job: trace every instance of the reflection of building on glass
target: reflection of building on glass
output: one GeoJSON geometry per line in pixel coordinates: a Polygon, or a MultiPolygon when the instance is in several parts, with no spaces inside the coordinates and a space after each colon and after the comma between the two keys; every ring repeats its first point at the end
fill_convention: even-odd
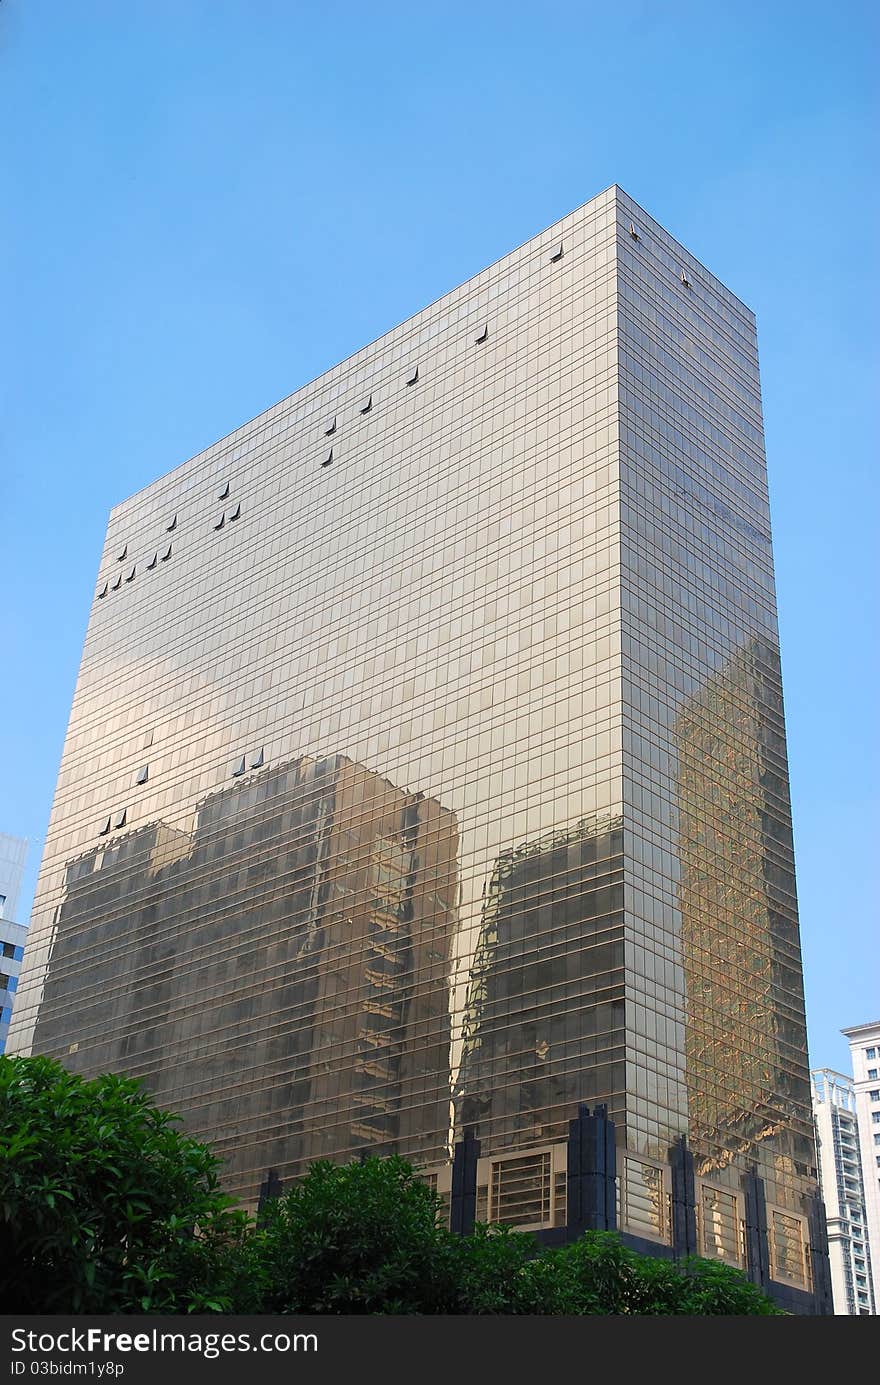
{"type": "Polygon", "coordinates": [[[753,1235],[749,1260],[807,1287],[805,1206],[814,1193],[769,512],[755,324],[751,311],[617,187],[609,190],[115,509],[110,518],[47,840],[9,1045],[49,1049],[81,1070],[133,1069],[231,1160],[231,1185],[250,1199],[267,1167],[289,1176],[313,1155],[397,1147],[444,1178],[451,1101],[458,1130],[476,1126],[488,1216],[554,1225],[565,1215],[565,1131],[580,1102],[608,1102],[616,1127],[621,1223],[634,1234],[738,1258],[740,1223],[753,1230],[764,1183],[769,1244],[753,1235]],[[691,1140],[701,1162],[690,1202],[691,1155],[679,1140],[691,1140]],[[235,788],[207,799],[228,767],[235,788]],[[328,745],[348,758],[319,761],[328,745]]]}
{"type": "Polygon", "coordinates": [[[679,760],[678,794],[681,872],[679,889],[686,1010],[685,1053],[691,1144],[707,1168],[721,1167],[765,1142],[779,1170],[813,1164],[806,1040],[778,652],[765,642],[756,640],[736,654],[678,714],[675,731],[679,760]]]}
{"type": "Polygon", "coordinates": [[[456,1122],[459,1132],[475,1125],[486,1153],[510,1147],[565,1137],[571,1115],[580,1101],[602,1100],[622,1126],[625,1121],[625,1063],[623,921],[623,834],[619,819],[599,823],[586,821],[504,853],[497,859],[484,895],[480,934],[466,1003],[462,1058],[456,1090],[456,1122]]]}
{"type": "Polygon", "coordinates": [[[307,1160],[363,1149],[404,1152],[420,1162],[445,1157],[449,1117],[449,957],[455,908],[457,831],[454,815],[423,795],[407,793],[339,755],[316,762],[304,759],[263,771],[202,802],[191,838],[154,823],[70,864],[35,1042],[36,1051],[60,1053],[73,1069],[88,1074],[121,1070],[143,1076],[162,1105],[185,1112],[188,1129],[212,1140],[227,1162],[230,1186],[252,1198],[268,1165],[291,1174],[307,1160]]]}

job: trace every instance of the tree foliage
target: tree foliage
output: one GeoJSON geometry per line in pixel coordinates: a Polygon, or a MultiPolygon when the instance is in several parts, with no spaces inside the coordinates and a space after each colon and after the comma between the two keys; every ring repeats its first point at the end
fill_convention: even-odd
{"type": "Polygon", "coordinates": [[[0,1258],[0,1294],[6,1311],[52,1313],[219,1311],[231,1305],[238,1247],[245,1233],[246,1218],[229,1210],[231,1201],[219,1190],[217,1159],[206,1146],[175,1129],[178,1118],[158,1110],[137,1080],[109,1074],[87,1082],[47,1058],[4,1058],[0,1058],[0,1210],[4,1235],[4,1254],[0,1258]]]}
{"type": "Polygon", "coordinates": [[[112,1075],[85,1082],[46,1058],[0,1058],[0,1205],[6,1244],[0,1262],[0,1296],[8,1313],[207,1312],[338,1314],[668,1315],[771,1314],[779,1310],[736,1269],[716,1261],[693,1259],[680,1264],[632,1252],[614,1233],[591,1232],[564,1247],[542,1250],[533,1236],[505,1228],[480,1226],[468,1237],[453,1236],[441,1223],[439,1199],[404,1160],[394,1157],[337,1165],[319,1160],[302,1180],[268,1205],[256,1224],[232,1208],[218,1185],[218,1161],[209,1148],[176,1129],[177,1118],[158,1110],[137,1080],[112,1075]]]}

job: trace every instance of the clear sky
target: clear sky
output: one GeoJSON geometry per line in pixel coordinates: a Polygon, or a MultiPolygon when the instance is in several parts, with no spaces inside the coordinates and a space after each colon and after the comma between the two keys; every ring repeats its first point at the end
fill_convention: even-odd
{"type": "Polygon", "coordinates": [[[419,4],[409,0],[0,0],[0,195],[3,205],[0,269],[0,830],[32,839],[24,918],[42,847],[109,508],[616,181],[758,314],[812,1063],[848,1069],[841,1026],[880,1018],[880,951],[877,922],[878,682],[878,177],[880,3],[854,0],[634,0],[419,4]]]}

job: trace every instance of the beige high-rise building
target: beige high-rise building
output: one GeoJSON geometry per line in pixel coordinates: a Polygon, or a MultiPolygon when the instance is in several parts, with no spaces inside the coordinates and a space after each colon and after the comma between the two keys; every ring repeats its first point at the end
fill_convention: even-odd
{"type": "Polygon", "coordinates": [[[607,1102],[620,1141],[620,1225],[662,1243],[670,1234],[669,1146],[685,1134],[696,1159],[698,1231],[705,1251],[744,1264],[744,1175],[763,1178],[771,1275],[794,1289],[810,1287],[807,1206],[816,1189],[781,684],[754,315],[621,190],[615,186],[111,512],[52,815],[11,1042],[53,1053],[82,1074],[111,1066],[137,1073],[230,1157],[230,1188],[251,1202],[269,1164],[292,1178],[317,1151],[342,1160],[361,1148],[396,1149],[441,1174],[457,1131],[474,1125],[481,1141],[488,1214],[516,1219],[498,1189],[520,1179],[529,1225],[560,1218],[559,1150],[579,1101],[607,1102]]]}

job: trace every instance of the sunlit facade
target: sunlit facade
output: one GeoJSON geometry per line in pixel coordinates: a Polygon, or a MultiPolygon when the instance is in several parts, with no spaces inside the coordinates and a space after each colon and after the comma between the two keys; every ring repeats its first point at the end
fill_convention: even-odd
{"type": "Polygon", "coordinates": [[[229,1188],[250,1203],[268,1166],[290,1179],[314,1157],[396,1149],[440,1176],[456,1136],[477,1129],[490,1203],[504,1167],[550,1180],[528,1214],[549,1225],[559,1214],[558,1148],[579,1100],[607,1102],[622,1145],[621,1222],[661,1241],[669,1234],[668,1149],[685,1134],[696,1157],[702,1246],[742,1263],[742,1172],[754,1166],[765,1181],[773,1276],[797,1286],[810,1280],[802,1209],[816,1188],[755,322],[751,312],[619,189],[611,189],[111,512],[45,852],[14,1038],[89,1074],[109,1067],[139,1074],[227,1157],[229,1188]]]}
{"type": "Polygon", "coordinates": [[[836,1315],[876,1315],[872,1279],[872,1249],[867,1219],[865,1178],[861,1160],[859,1128],[853,1079],[829,1069],[818,1069],[811,1074],[820,1182],[826,1215],[834,1311],[836,1315]]]}

